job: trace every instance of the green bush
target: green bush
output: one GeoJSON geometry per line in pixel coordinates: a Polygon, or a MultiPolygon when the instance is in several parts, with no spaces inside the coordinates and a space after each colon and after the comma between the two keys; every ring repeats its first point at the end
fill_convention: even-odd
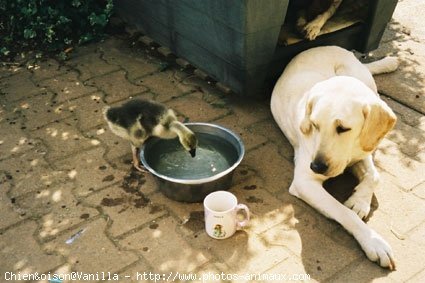
{"type": "Polygon", "coordinates": [[[113,0],[0,0],[0,57],[7,57],[12,58],[17,54],[23,51],[32,50],[38,52],[53,52],[58,53],[63,52],[66,48],[91,41],[100,37],[109,20],[113,6],[113,0]]]}

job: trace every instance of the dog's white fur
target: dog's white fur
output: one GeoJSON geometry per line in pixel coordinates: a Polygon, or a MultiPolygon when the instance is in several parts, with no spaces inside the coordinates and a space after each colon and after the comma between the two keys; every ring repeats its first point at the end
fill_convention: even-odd
{"type": "Polygon", "coordinates": [[[350,233],[354,236],[370,260],[375,261],[383,267],[395,269],[392,249],[384,239],[361,220],[369,214],[373,192],[379,182],[379,175],[372,161],[372,153],[387,132],[392,128],[396,121],[396,116],[383,100],[379,98],[372,74],[394,71],[398,65],[396,58],[387,58],[365,65],[359,62],[351,52],[335,46],[313,48],[303,52],[294,58],[287,66],[274,88],[271,100],[271,109],[275,120],[294,148],[294,178],[289,189],[291,194],[300,198],[326,216],[338,222],[350,233]],[[350,165],[353,173],[359,180],[354,193],[343,205],[325,191],[322,185],[324,180],[339,175],[350,165]],[[310,167],[317,163],[324,164],[329,168],[320,174],[314,172],[310,167]]]}

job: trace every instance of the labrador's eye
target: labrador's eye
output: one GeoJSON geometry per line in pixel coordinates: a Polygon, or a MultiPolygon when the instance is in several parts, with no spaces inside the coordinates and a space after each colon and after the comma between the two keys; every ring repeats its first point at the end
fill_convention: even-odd
{"type": "Polygon", "coordinates": [[[319,130],[319,127],[316,123],[312,123],[313,127],[317,130],[319,130]]]}
{"type": "Polygon", "coordinates": [[[339,135],[340,134],[351,130],[351,128],[346,128],[340,125],[341,126],[337,126],[336,131],[339,135]]]}

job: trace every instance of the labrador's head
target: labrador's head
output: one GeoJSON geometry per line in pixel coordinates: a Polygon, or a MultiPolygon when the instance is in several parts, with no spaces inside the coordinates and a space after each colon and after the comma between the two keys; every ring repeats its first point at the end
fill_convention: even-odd
{"type": "Polygon", "coordinates": [[[374,150],[387,132],[391,130],[396,121],[396,116],[386,103],[379,98],[376,94],[359,80],[349,77],[335,77],[317,84],[309,92],[305,106],[305,116],[301,122],[300,129],[305,136],[311,140],[312,147],[310,168],[314,173],[323,175],[327,177],[333,177],[341,174],[348,165],[363,158],[374,150]]]}

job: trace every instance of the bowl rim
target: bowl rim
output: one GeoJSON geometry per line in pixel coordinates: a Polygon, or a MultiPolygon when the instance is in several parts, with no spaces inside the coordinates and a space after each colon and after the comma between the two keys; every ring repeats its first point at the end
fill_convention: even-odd
{"type": "Polygon", "coordinates": [[[170,177],[159,173],[152,168],[148,163],[145,158],[145,147],[149,140],[141,147],[139,155],[141,161],[144,166],[150,173],[159,178],[171,182],[181,184],[190,185],[194,185],[207,183],[215,181],[232,172],[241,162],[243,158],[245,153],[245,149],[244,144],[241,138],[235,133],[229,129],[217,124],[201,122],[191,122],[189,123],[184,123],[184,125],[189,126],[206,126],[216,128],[229,134],[235,139],[240,147],[240,153],[235,163],[231,166],[225,170],[215,175],[209,177],[198,179],[182,179],[170,177]]]}

